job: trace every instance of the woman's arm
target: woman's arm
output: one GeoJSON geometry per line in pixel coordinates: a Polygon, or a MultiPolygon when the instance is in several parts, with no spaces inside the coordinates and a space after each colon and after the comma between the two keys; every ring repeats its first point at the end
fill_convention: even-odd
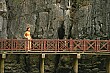
{"type": "Polygon", "coordinates": [[[26,31],[24,34],[25,39],[26,38],[27,38],[28,35],[26,31]]]}

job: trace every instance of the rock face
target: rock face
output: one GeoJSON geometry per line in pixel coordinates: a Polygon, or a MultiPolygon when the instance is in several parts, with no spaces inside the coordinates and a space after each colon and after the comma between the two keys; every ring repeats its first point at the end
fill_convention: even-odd
{"type": "Polygon", "coordinates": [[[15,38],[20,39],[25,37],[23,35],[25,31],[27,26],[30,26],[31,28],[31,34],[33,38],[50,38],[50,39],[54,38],[58,38],[58,31],[57,33],[58,28],[62,22],[64,22],[65,28],[65,37],[68,38],[71,34],[71,38],[84,38],[93,39],[97,37],[102,37],[107,36],[108,38],[110,34],[106,34],[109,32],[108,26],[109,28],[109,14],[110,8],[109,10],[110,3],[109,5],[109,0],[102,0],[104,1],[97,0],[92,0],[82,1],[76,0],[78,1],[68,0],[31,0],[25,1],[27,0],[0,0],[5,3],[4,4],[3,8],[5,12],[1,14],[0,19],[1,20],[0,27],[1,34],[0,37],[5,38],[15,38]],[[99,35],[97,35],[97,33],[102,33],[99,35]],[[16,28],[16,32],[15,30],[16,28]]]}
{"type": "Polygon", "coordinates": [[[0,0],[0,38],[5,38],[6,40],[7,36],[7,11],[6,4],[5,0],[0,0]]]}

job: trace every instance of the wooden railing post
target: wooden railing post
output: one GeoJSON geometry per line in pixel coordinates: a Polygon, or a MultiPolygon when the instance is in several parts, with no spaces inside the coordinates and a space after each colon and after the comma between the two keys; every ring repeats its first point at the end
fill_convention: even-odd
{"type": "Polygon", "coordinates": [[[71,37],[70,42],[70,51],[74,50],[73,49],[73,41],[71,37]]]}
{"type": "Polygon", "coordinates": [[[29,50],[33,50],[31,49],[32,47],[32,40],[30,38],[29,43],[29,50]]]}
{"type": "Polygon", "coordinates": [[[58,48],[57,51],[59,51],[59,46],[60,48],[59,43],[59,38],[57,41],[58,48]]]}
{"type": "Polygon", "coordinates": [[[100,50],[100,43],[98,38],[96,41],[97,46],[96,51],[97,52],[101,51],[100,50]]]}
{"type": "Polygon", "coordinates": [[[46,44],[47,40],[45,38],[44,41],[44,47],[42,51],[46,51],[46,47],[47,49],[46,44]]]}
{"type": "Polygon", "coordinates": [[[55,51],[57,51],[58,47],[57,45],[58,43],[56,39],[55,42],[55,51]]]}
{"type": "Polygon", "coordinates": [[[110,40],[108,40],[108,42],[107,47],[109,53],[110,51],[110,40]]]}
{"type": "Polygon", "coordinates": [[[13,40],[12,44],[13,42],[12,48],[13,50],[17,48],[16,45],[15,41],[17,40],[13,39],[12,42],[13,40]]]}
{"type": "Polygon", "coordinates": [[[13,47],[14,43],[13,45],[13,39],[11,39],[11,50],[12,52],[14,48],[13,47]]]}
{"type": "Polygon", "coordinates": [[[95,48],[94,46],[95,49],[95,52],[97,52],[97,40],[94,40],[95,44],[95,48]]]}
{"type": "Polygon", "coordinates": [[[84,37],[83,44],[83,51],[86,51],[86,41],[84,37]]]}

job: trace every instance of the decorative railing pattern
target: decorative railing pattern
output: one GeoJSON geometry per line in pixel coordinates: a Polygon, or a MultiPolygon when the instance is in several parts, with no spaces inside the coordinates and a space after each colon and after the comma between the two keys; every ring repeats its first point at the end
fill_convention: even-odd
{"type": "Polygon", "coordinates": [[[78,51],[85,52],[104,52],[102,51],[106,52],[110,52],[110,40],[85,40],[87,39],[81,40],[65,39],[59,40],[61,39],[35,39],[31,40],[23,39],[0,39],[0,51],[29,51],[27,50],[34,51],[61,51],[76,52],[80,52],[78,51]]]}

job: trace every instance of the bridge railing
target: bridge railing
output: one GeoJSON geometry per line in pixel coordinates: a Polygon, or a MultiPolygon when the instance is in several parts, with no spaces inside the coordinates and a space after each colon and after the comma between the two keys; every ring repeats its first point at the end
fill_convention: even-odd
{"type": "Polygon", "coordinates": [[[61,40],[57,39],[35,39],[31,40],[21,39],[0,39],[0,51],[29,51],[27,50],[36,51],[62,51],[77,52],[79,51],[84,52],[100,52],[105,51],[103,52],[107,51],[105,52],[110,52],[110,40],[85,40],[87,39],[81,40],[75,40],[69,39],[71,40],[65,39],[61,40]]]}

